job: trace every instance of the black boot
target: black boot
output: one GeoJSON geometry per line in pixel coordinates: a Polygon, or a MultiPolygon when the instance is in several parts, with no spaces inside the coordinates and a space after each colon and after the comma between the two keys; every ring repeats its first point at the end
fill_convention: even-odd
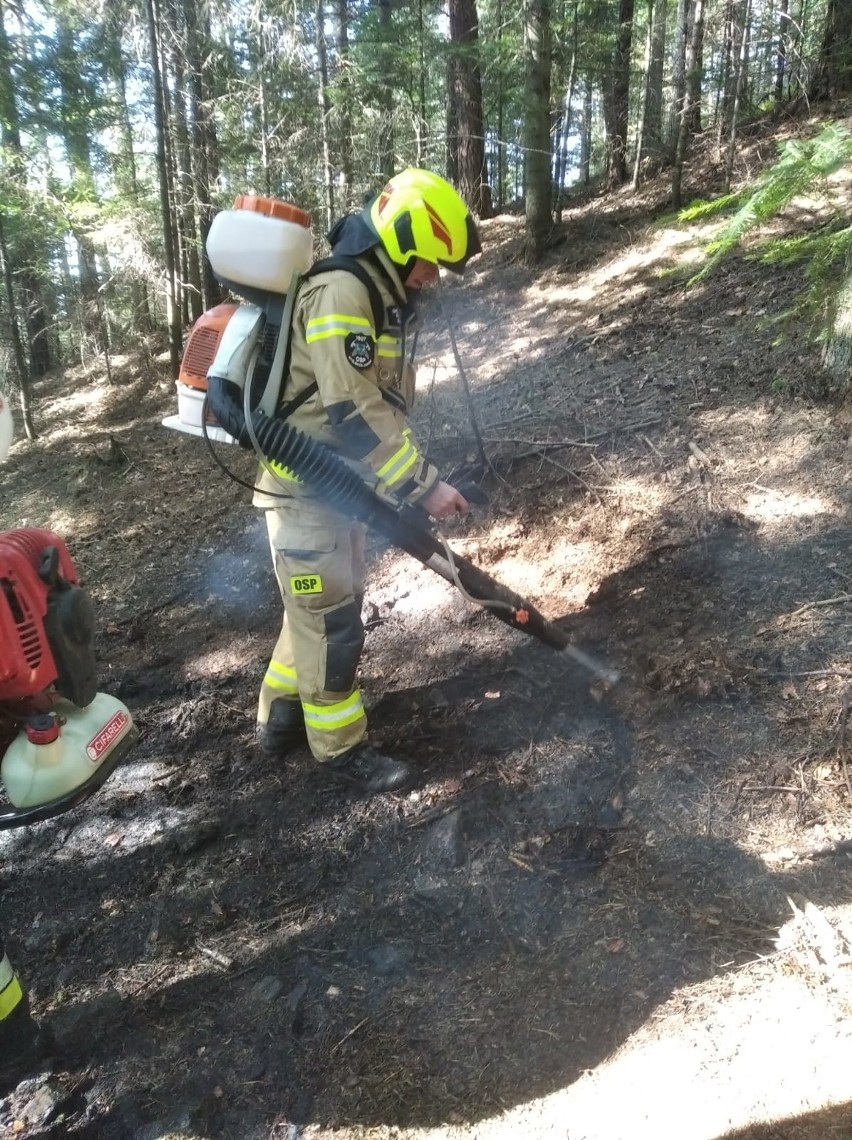
{"type": "Polygon", "coordinates": [[[260,750],[267,756],[282,758],[306,742],[306,734],[303,710],[299,699],[276,698],[271,705],[269,719],[266,724],[257,723],[256,736],[260,750]]]}
{"type": "Polygon", "coordinates": [[[414,770],[405,762],[383,754],[368,744],[361,744],[349,750],[323,766],[334,779],[351,784],[361,790],[375,793],[396,791],[410,783],[414,775],[414,770]]]}

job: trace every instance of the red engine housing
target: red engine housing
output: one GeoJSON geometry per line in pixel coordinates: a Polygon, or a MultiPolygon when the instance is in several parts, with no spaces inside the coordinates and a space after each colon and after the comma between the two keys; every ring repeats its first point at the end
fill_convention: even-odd
{"type": "Polygon", "coordinates": [[[62,538],[47,530],[30,528],[0,533],[0,701],[8,707],[36,698],[51,689],[82,707],[93,699],[96,691],[93,646],[93,616],[88,598],[79,587],[73,562],[62,538]]]}

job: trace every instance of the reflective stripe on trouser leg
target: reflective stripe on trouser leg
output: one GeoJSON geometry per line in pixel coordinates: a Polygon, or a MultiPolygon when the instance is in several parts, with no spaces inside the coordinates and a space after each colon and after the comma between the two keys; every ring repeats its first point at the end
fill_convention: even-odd
{"type": "MultiPolygon", "coordinates": [[[[363,629],[356,597],[363,589],[365,528],[320,503],[291,500],[266,513],[272,548],[276,552],[275,573],[285,601],[286,627],[304,713],[309,747],[317,760],[330,760],[364,740],[368,724],[356,683],[357,667],[363,643],[363,629]],[[293,593],[293,579],[309,580],[320,585],[314,593],[293,593]]],[[[287,665],[287,657],[276,646],[275,660],[287,665]]]]}
{"type": "Polygon", "coordinates": [[[285,613],[281,631],[263,679],[259,696],[257,716],[258,723],[266,724],[269,718],[272,702],[280,698],[299,700],[297,675],[294,664],[287,620],[285,613]]]}
{"type": "MultiPolygon", "coordinates": [[[[18,1007],[24,996],[20,983],[14,972],[7,955],[3,953],[0,959],[0,1024],[18,1007]]],[[[0,952],[2,952],[2,944],[0,944],[0,952]]]]}

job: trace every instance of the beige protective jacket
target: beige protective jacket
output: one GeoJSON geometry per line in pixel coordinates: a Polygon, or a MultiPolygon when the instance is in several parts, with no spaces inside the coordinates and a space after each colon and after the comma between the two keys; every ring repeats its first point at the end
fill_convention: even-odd
{"type": "MultiPolygon", "coordinates": [[[[406,420],[414,399],[415,375],[404,356],[407,330],[401,328],[405,291],[394,265],[381,249],[372,251],[385,269],[384,276],[369,256],[357,259],[374,281],[385,306],[385,329],[377,334],[369,292],[353,273],[337,269],[306,279],[300,286],[292,321],[289,377],[284,386],[280,405],[284,406],[316,381],[317,391],[287,417],[287,423],[324,443],[343,456],[364,465],[363,474],[372,475],[379,491],[389,490],[395,497],[414,503],[429,493],[439,479],[439,471],[424,458],[406,420]]],[[[280,480],[260,466],[253,503],[264,509],[276,508],[278,501],[266,492],[289,493],[300,498],[313,498],[303,485],[284,469],[276,467],[280,480]]]]}

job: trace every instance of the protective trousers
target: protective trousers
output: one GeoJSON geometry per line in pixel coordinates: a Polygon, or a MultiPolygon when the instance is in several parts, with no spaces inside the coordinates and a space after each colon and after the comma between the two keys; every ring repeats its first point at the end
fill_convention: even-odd
{"type": "Polygon", "coordinates": [[[284,606],[282,628],[261,687],[257,720],[266,725],[274,699],[301,700],[309,746],[316,760],[329,761],[365,740],[367,723],[361,695],[356,683],[357,669],[365,638],[361,615],[365,566],[365,525],[353,522],[322,503],[292,498],[265,512],[274,567],[284,606]]]}

